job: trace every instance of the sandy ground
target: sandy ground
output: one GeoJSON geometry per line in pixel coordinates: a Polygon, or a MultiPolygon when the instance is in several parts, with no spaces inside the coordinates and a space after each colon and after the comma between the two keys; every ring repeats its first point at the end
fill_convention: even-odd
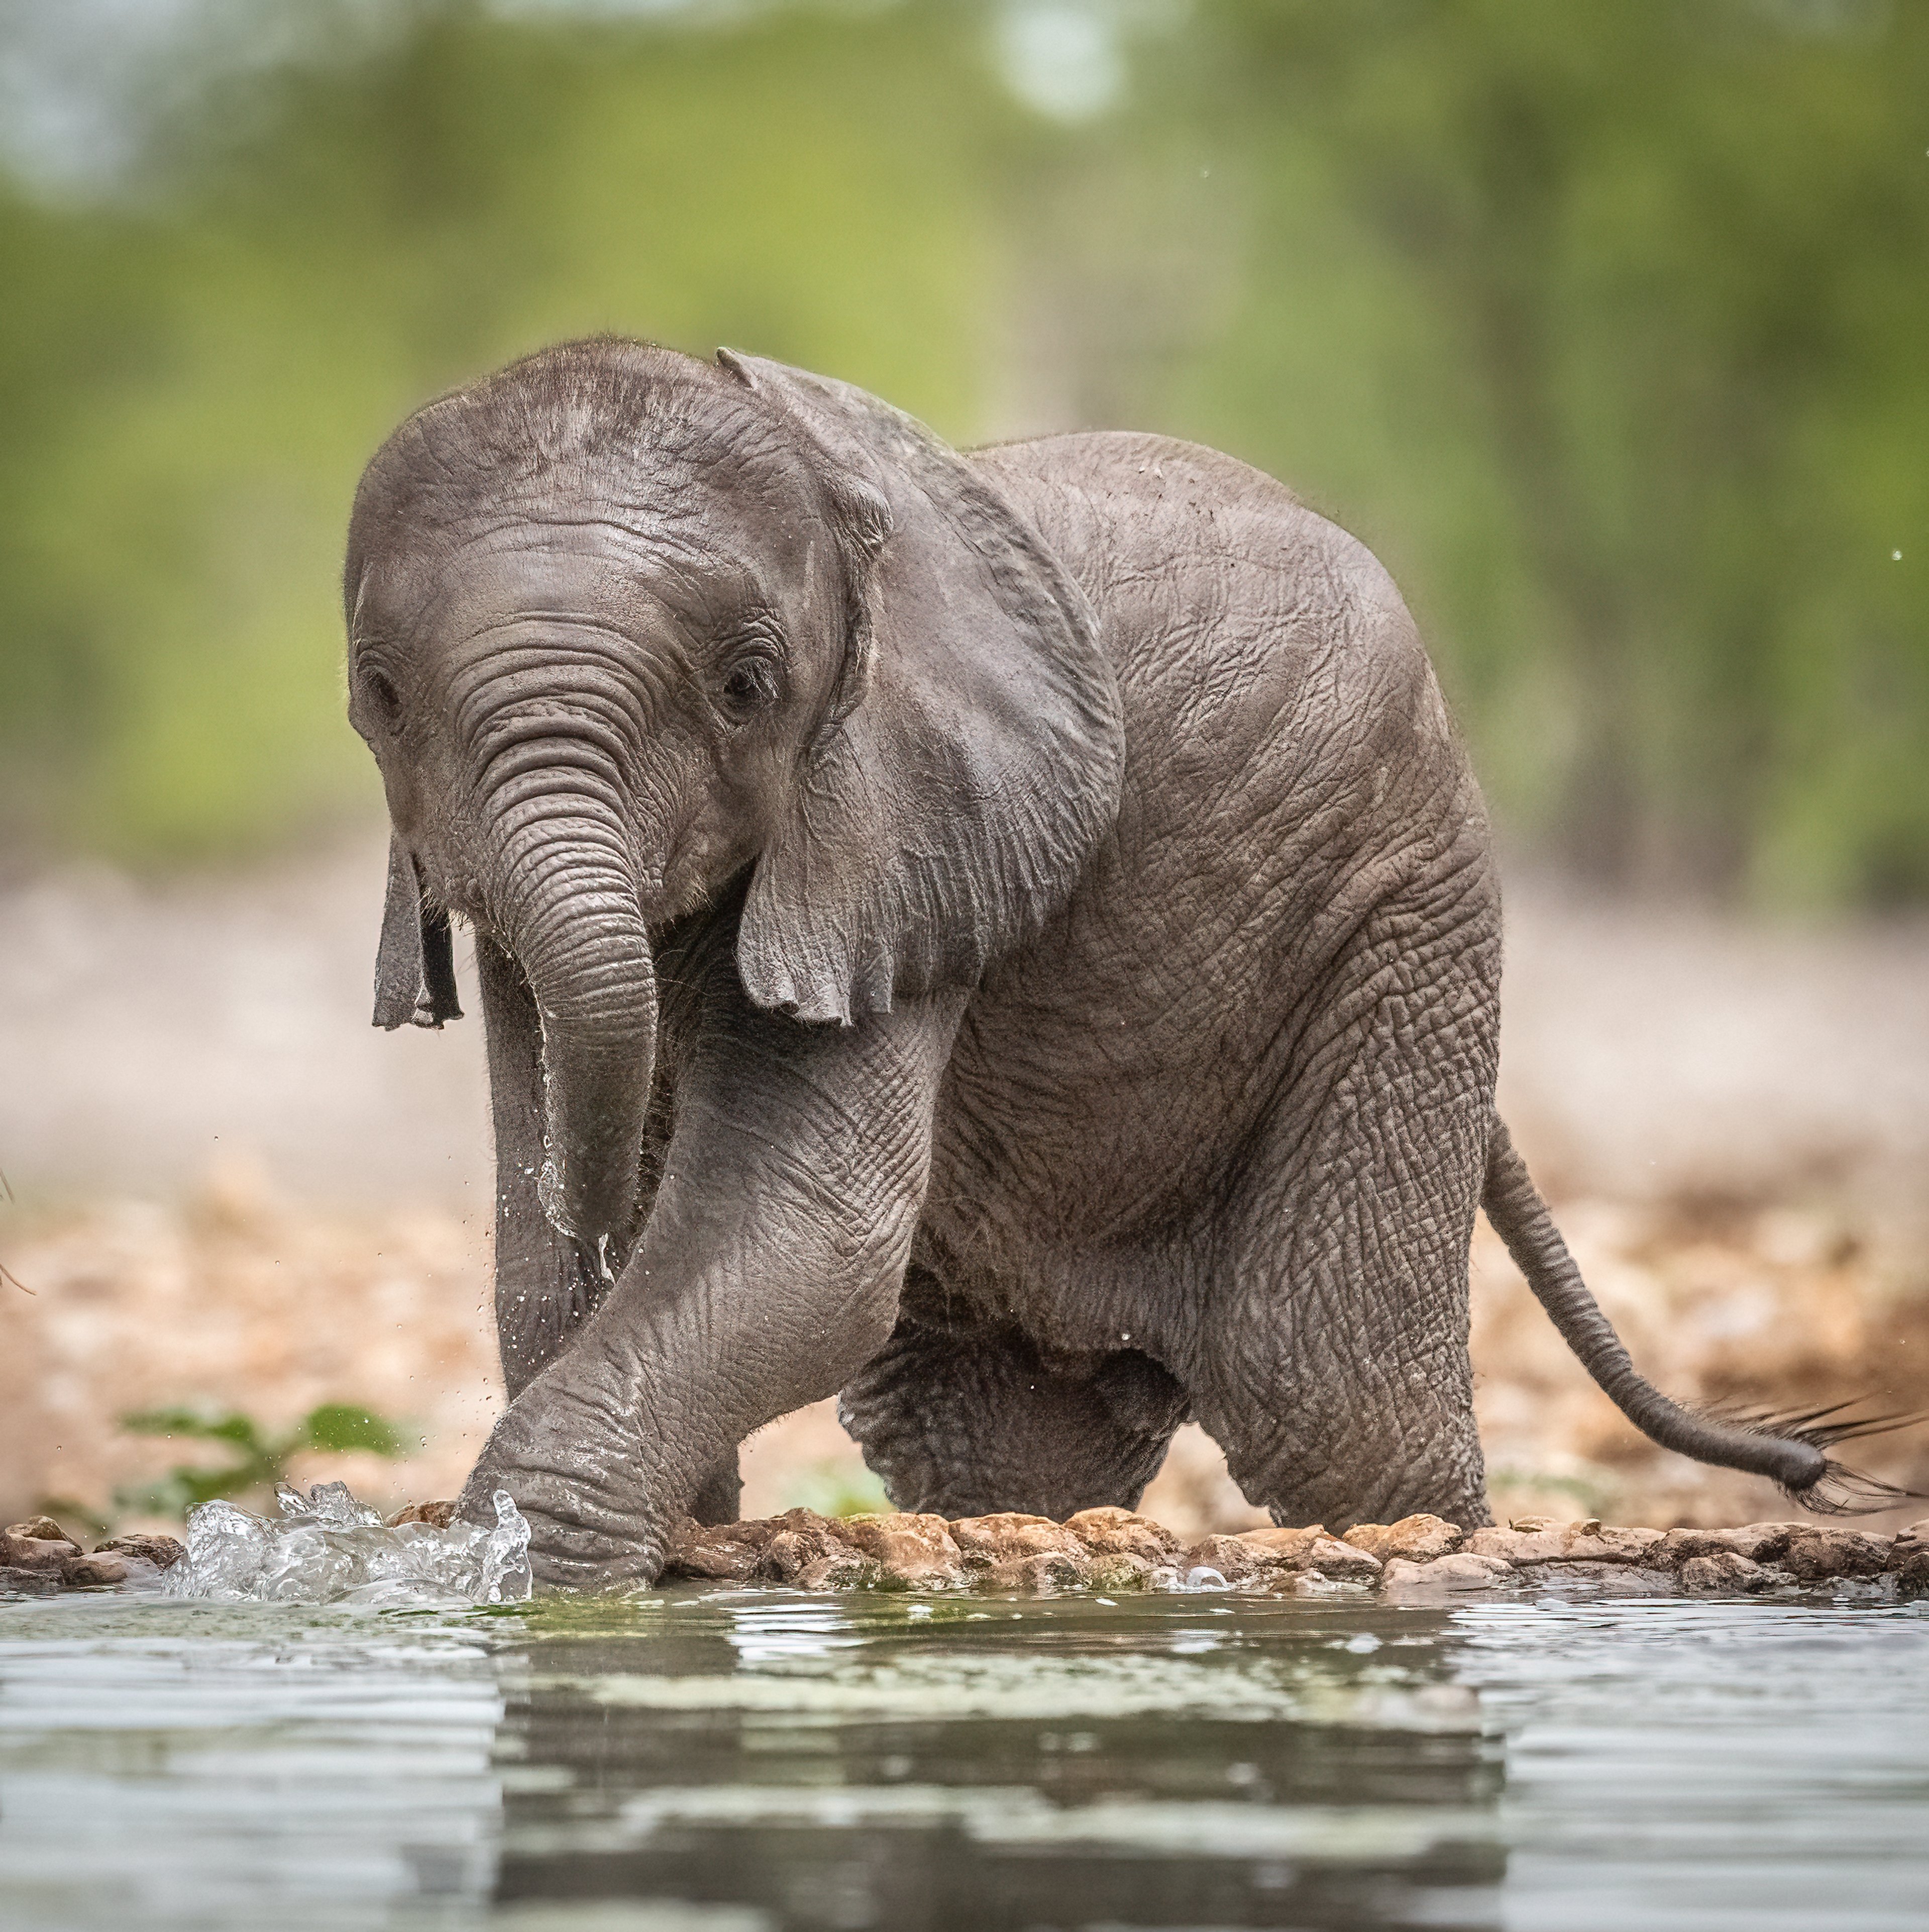
{"type": "MultiPolygon", "coordinates": [[[[0,1162],[15,1198],[0,1197],[0,1261],[21,1286],[0,1286],[0,1510],[16,1516],[52,1497],[112,1515],[112,1496],[195,1452],[117,1431],[115,1418],[143,1406],[192,1401],[238,1408],[279,1427],[322,1400],[354,1400],[407,1421],[410,1460],[310,1458],[298,1475],[343,1474],[367,1494],[397,1501],[451,1492],[500,1400],[487,1323],[487,1142],[480,1023],[382,1036],[367,1021],[382,855],[373,842],[262,874],[138,885],[103,871],[51,874],[0,892],[0,1162]]],[[[1531,880],[1511,889],[1502,1104],[1551,1194],[1595,1289],[1649,1372],[1676,1394],[1790,1403],[1867,1393],[1907,1407],[1929,1400],[1929,922],[1796,932],[1679,910],[1592,904],[1531,880]]],[[[1769,1486],[1666,1457],[1634,1435],[1580,1372],[1483,1227],[1475,1252],[1478,1400],[1499,1507],[1652,1522],[1742,1521],[1786,1512],[1769,1486]]],[[[768,1430],[745,1450],[747,1511],[857,1499],[868,1479],[826,1406],[768,1430]]],[[[1186,1533],[1256,1522],[1206,1437],[1184,1432],[1147,1505],[1186,1533]]],[[[1929,1430],[1864,1445],[1863,1466],[1929,1490],[1929,1430]]]]}

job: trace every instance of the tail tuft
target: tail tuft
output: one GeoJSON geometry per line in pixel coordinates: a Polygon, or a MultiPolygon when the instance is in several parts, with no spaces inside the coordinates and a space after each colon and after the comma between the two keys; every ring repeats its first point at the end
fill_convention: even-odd
{"type": "MultiPolygon", "coordinates": [[[[1812,1409],[1768,1410],[1723,1401],[1695,1405],[1696,1412],[1715,1423],[1751,1435],[1800,1442],[1823,1452],[1841,1443],[1889,1433],[1929,1420],[1929,1411],[1903,1411],[1859,1415],[1846,1413],[1856,1406],[1853,1400],[1812,1409]]],[[[1826,1456],[1815,1476],[1800,1484],[1783,1481],[1778,1485],[1790,1501],[1814,1514],[1840,1516],[1862,1515],[1922,1498],[1924,1493],[1896,1486],[1826,1456]]]]}

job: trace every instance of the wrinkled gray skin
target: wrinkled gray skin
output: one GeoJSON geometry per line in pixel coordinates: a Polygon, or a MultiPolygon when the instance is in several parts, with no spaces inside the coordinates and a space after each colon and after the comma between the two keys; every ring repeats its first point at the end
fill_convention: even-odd
{"type": "Polygon", "coordinates": [[[831,1393],[897,1504],[951,1514],[1132,1504],[1189,1416],[1223,1444],[1241,1487],[1284,1522],[1488,1519],[1467,1353],[1469,1237],[1492,1163],[1512,1160],[1494,1118],[1500,911],[1483,804],[1409,614],[1376,560],[1272,480],[1213,452],[1139,434],[1071,435],[960,455],[861,392],[771,364],[599,341],[546,351],[412,417],[372,462],[356,500],[347,566],[352,718],[380,760],[395,835],[376,1017],[434,1025],[456,1011],[447,914],[475,928],[499,1157],[496,1302],[510,1403],[463,1493],[470,1514],[506,1486],[531,1521],[539,1575],[578,1584],[653,1576],[678,1518],[734,1515],[738,1443],[772,1418],[831,1393]]]}

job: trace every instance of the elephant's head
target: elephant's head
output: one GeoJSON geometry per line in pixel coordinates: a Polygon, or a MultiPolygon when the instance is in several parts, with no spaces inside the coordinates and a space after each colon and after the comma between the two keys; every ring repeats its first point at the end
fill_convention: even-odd
{"type": "Polygon", "coordinates": [[[377,453],[357,494],[346,566],[350,717],[380,763],[393,825],[390,895],[377,970],[376,1023],[437,1024],[457,1012],[447,915],[466,916],[519,962],[541,1019],[547,1154],[541,1198],[556,1226],[588,1244],[622,1235],[632,1218],[655,1040],[651,931],[705,905],[748,868],[737,957],[748,996],[807,1022],[849,1023],[900,998],[969,983],[1059,906],[1116,808],[1121,752],[1117,692],[1086,600],[1027,521],[979,473],[906,417],[847,386],[727,353],[714,366],[651,346],[600,340],[544,352],[418,412],[377,453]]]}

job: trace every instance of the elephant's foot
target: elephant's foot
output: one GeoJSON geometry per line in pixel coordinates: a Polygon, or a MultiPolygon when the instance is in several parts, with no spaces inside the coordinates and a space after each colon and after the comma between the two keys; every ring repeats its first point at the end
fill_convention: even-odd
{"type": "Polygon", "coordinates": [[[499,1418],[459,1498],[458,1512],[468,1520],[493,1522],[493,1494],[506,1490],[531,1527],[530,1560],[538,1583],[577,1589],[607,1589],[651,1582],[662,1568],[678,1503],[666,1497],[663,1472],[645,1456],[645,1440],[632,1406],[637,1378],[604,1351],[586,1358],[580,1344],[568,1358],[531,1383],[499,1418]]]}

